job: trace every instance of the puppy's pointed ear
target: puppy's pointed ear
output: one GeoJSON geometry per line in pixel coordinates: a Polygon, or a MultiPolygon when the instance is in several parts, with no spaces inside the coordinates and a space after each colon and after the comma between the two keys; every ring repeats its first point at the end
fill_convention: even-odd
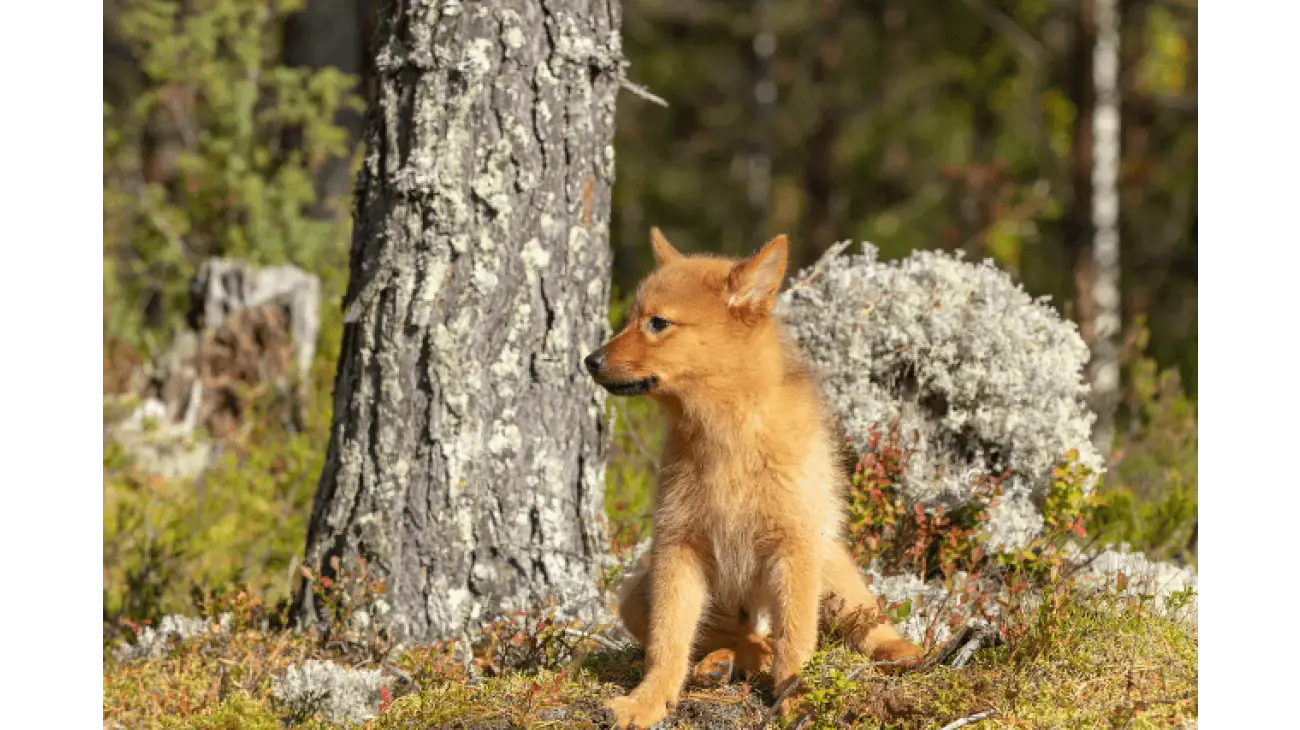
{"type": "Polygon", "coordinates": [[[682,256],[671,244],[663,234],[658,227],[652,227],[651,232],[651,242],[656,265],[661,267],[672,261],[682,258],[682,256]]]}
{"type": "Polygon", "coordinates": [[[767,243],[756,254],[736,264],[729,274],[725,294],[730,308],[748,313],[764,315],[771,312],[784,277],[788,258],[788,241],[786,235],[779,235],[767,243]]]}

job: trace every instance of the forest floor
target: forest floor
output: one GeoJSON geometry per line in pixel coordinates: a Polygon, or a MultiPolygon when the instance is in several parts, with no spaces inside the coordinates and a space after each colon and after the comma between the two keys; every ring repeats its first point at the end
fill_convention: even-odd
{"type": "MultiPolygon", "coordinates": [[[[631,688],[639,680],[644,660],[639,649],[609,642],[565,643],[560,653],[554,640],[569,629],[538,624],[535,631],[488,637],[469,670],[443,645],[401,650],[326,639],[311,633],[258,630],[237,613],[224,627],[161,644],[152,656],[119,657],[120,649],[106,644],[103,673],[104,728],[328,728],[350,724],[340,709],[345,702],[378,700],[355,725],[367,728],[557,728],[610,727],[602,702],[631,688]],[[316,685],[316,696],[289,698],[283,676],[312,659],[330,662],[332,668],[368,671],[375,683],[352,699],[316,685]],[[508,657],[532,669],[497,669],[495,662],[508,657]]],[[[679,706],[660,727],[696,728],[829,727],[952,728],[962,726],[1024,728],[1054,727],[1113,728],[1195,727],[1197,714],[1198,632],[1194,619],[1179,621],[1153,603],[1115,596],[1043,603],[1012,640],[979,651],[960,669],[940,665],[895,675],[884,674],[864,657],[835,646],[822,649],[805,669],[796,712],[784,720],[773,714],[773,698],[761,683],[736,682],[719,688],[685,687],[679,706]]]]}

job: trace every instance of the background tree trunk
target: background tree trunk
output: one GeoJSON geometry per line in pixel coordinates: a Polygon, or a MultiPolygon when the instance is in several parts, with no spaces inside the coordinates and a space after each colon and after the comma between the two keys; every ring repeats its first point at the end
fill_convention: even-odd
{"type": "Polygon", "coordinates": [[[1084,342],[1091,343],[1094,338],[1095,307],[1092,298],[1093,264],[1092,199],[1093,112],[1095,101],[1095,89],[1091,72],[1096,33],[1095,16],[1096,0],[1079,0],[1074,10],[1072,57],[1069,66],[1069,93],[1075,107],[1071,152],[1070,176],[1071,200],[1070,211],[1063,222],[1065,230],[1064,241],[1070,267],[1072,316],[1079,325],[1084,342]]]}
{"type": "Polygon", "coordinates": [[[835,241],[844,222],[836,219],[833,200],[839,191],[839,173],[835,151],[843,116],[839,102],[839,69],[841,58],[839,39],[839,26],[842,22],[842,11],[837,0],[820,0],[815,24],[810,81],[817,94],[816,121],[807,146],[804,182],[807,199],[807,234],[798,249],[799,268],[814,265],[835,241]]]}
{"type": "MultiPolygon", "coordinates": [[[[95,427],[95,462],[102,465],[104,461],[104,189],[104,107],[103,76],[96,61],[95,72],[95,148],[100,154],[95,156],[95,427]]],[[[104,469],[95,469],[95,639],[104,638],[104,469]]],[[[101,9],[95,5],[95,44],[97,48],[103,36],[101,9]]],[[[95,665],[96,673],[104,664],[104,642],[95,640],[95,665]]],[[[100,703],[103,703],[103,685],[99,685],[100,703]]]]}
{"type": "Polygon", "coordinates": [[[752,223],[748,238],[748,246],[758,246],[769,237],[768,224],[772,190],[772,151],[778,92],[773,72],[773,65],[777,39],[772,27],[772,0],[755,0],[753,8],[754,32],[752,41],[754,89],[754,117],[747,168],[747,195],[752,223]]]}
{"type": "Polygon", "coordinates": [[[1095,0],[1096,32],[1092,68],[1095,97],[1093,112],[1092,199],[1091,212],[1093,235],[1091,297],[1093,308],[1092,339],[1090,343],[1092,356],[1089,367],[1093,406],[1097,416],[1093,431],[1094,444],[1104,455],[1109,452],[1114,436],[1114,418],[1119,399],[1121,311],[1120,304],[1119,184],[1121,127],[1119,78],[1120,52],[1120,15],[1117,0],[1095,0]]]}
{"type": "MultiPolygon", "coordinates": [[[[309,529],[305,561],[328,572],[331,557],[347,567],[359,555],[387,585],[385,621],[398,638],[419,641],[463,636],[501,614],[552,601],[561,614],[594,618],[604,609],[597,576],[604,560],[603,497],[606,444],[603,395],[580,370],[581,357],[606,337],[610,257],[607,236],[614,165],[613,118],[622,65],[618,2],[586,0],[507,0],[487,5],[393,0],[380,9],[374,54],[378,94],[365,123],[366,158],[358,181],[344,336],[335,385],[334,425],[309,529]]],[[[297,618],[306,626],[318,621],[318,599],[304,589],[297,598],[297,618]]]]}
{"type": "MultiPolygon", "coordinates": [[[[359,92],[366,90],[365,33],[373,0],[307,0],[301,11],[289,18],[285,25],[283,54],[286,65],[318,69],[332,67],[358,78],[359,92]]],[[[342,109],[334,121],[347,132],[348,157],[326,159],[316,178],[317,201],[309,213],[317,217],[331,217],[340,214],[328,206],[330,200],[350,193],[352,184],[352,152],[360,139],[363,120],[361,114],[351,109],[342,109]]]]}

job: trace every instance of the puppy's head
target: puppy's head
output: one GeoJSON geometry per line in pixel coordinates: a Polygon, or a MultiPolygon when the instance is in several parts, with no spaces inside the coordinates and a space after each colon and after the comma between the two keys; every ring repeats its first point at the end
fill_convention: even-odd
{"type": "Polygon", "coordinates": [[[729,380],[741,380],[776,355],[774,343],[755,335],[771,329],[771,313],[787,267],[788,247],[786,236],[777,236],[751,257],[740,261],[711,256],[685,256],[679,253],[656,228],[650,232],[657,269],[641,283],[625,327],[611,340],[585,358],[584,363],[594,380],[614,395],[684,395],[695,387],[715,387],[729,380]]]}

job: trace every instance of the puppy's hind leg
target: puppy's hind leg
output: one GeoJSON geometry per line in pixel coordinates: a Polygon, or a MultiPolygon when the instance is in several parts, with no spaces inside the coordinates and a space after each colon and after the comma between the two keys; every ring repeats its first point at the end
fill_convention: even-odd
{"type": "Polygon", "coordinates": [[[919,661],[923,654],[921,648],[905,639],[879,612],[875,597],[870,591],[846,547],[836,542],[829,551],[822,572],[823,581],[822,622],[825,628],[841,635],[849,648],[872,656],[873,661],[897,661],[900,668],[919,661]]]}
{"type": "Polygon", "coordinates": [[[624,626],[640,647],[647,647],[648,641],[651,594],[650,555],[647,551],[637,562],[630,573],[623,581],[619,588],[617,613],[624,626]]]}

